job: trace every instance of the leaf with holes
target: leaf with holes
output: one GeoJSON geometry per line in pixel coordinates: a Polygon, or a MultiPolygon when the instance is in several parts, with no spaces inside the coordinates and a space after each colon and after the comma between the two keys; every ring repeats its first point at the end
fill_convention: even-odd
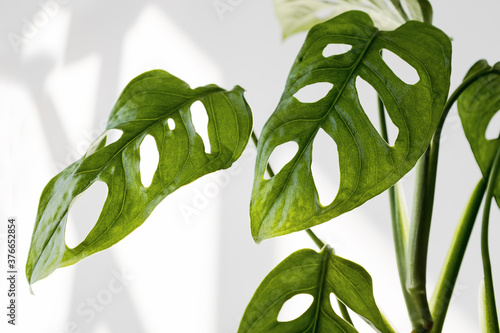
{"type": "MultiPolygon", "coordinates": [[[[496,133],[490,133],[490,124],[493,125],[492,118],[500,116],[500,62],[496,63],[492,68],[485,60],[481,60],[474,64],[471,68],[464,79],[464,81],[480,72],[486,73],[480,77],[466,88],[458,98],[457,105],[463,128],[477,162],[484,177],[487,177],[494,157],[500,143],[500,128],[496,127],[496,133]]],[[[497,182],[494,192],[495,199],[500,208],[500,182],[497,182]]]]}
{"type": "MultiPolygon", "coordinates": [[[[450,40],[443,32],[428,24],[412,21],[391,32],[381,31],[374,27],[370,17],[365,13],[352,11],[316,26],[311,30],[291,69],[284,92],[277,108],[264,127],[259,141],[251,206],[251,230],[256,243],[268,238],[310,228],[351,210],[391,187],[411,169],[427,148],[440,120],[449,89],[451,48],[450,40]],[[324,130],[336,143],[339,156],[340,180],[339,189],[334,201],[324,206],[319,201],[315,181],[311,172],[313,142],[320,130],[324,130]],[[360,105],[356,85],[357,76],[373,86],[385,105],[391,120],[400,131],[393,147],[387,144],[377,131],[360,105]],[[268,180],[264,179],[267,163],[275,148],[290,141],[296,142],[299,147],[295,156],[275,176],[268,180]],[[419,80],[414,84],[407,84],[393,72],[380,55],[383,48],[391,51],[413,67],[418,74],[419,80]],[[303,89],[319,83],[328,83],[332,88],[319,100],[309,103],[300,102],[294,95],[303,89]],[[351,50],[343,54],[326,57],[322,53],[328,45],[334,43],[350,44],[351,50]]],[[[336,151],[329,151],[322,154],[336,154],[336,151]]]]}
{"type": "Polygon", "coordinates": [[[26,267],[27,277],[30,284],[47,276],[57,268],[73,264],[90,255],[108,248],[122,239],[145,221],[152,211],[165,197],[181,187],[208,173],[227,168],[239,158],[248,142],[252,127],[251,112],[243,96],[243,89],[237,86],[229,92],[213,85],[191,89],[185,82],[161,70],[154,70],[138,76],[129,83],[119,98],[108,119],[107,130],[80,160],[72,164],[51,180],[42,193],[26,267]],[[65,231],[69,209],[75,198],[97,181],[102,181],[108,185],[108,195],[96,224],[84,240],[74,248],[69,248],[65,242],[65,231]],[[141,183],[140,160],[140,145],[148,134],[154,139],[160,157],[150,185],[146,187],[141,183]],[[194,129],[190,108],[195,101],[202,101],[208,115],[208,133],[212,152],[206,154],[202,139],[194,129]],[[105,145],[106,133],[114,129],[123,131],[121,137],[115,142],[105,145]]]}
{"type": "Polygon", "coordinates": [[[387,332],[388,330],[374,299],[371,277],[361,266],[335,255],[330,247],[326,246],[320,253],[307,249],[300,250],[292,254],[271,271],[261,283],[247,307],[239,327],[238,333],[307,332],[357,332],[352,326],[335,313],[330,302],[330,297],[332,293],[344,304],[359,315],[369,324],[379,332],[387,332]],[[314,298],[308,309],[296,319],[284,322],[278,321],[278,316],[284,305],[296,295],[309,294],[314,298]]]}
{"type": "MultiPolygon", "coordinates": [[[[345,12],[353,10],[359,10],[368,13],[374,21],[376,26],[382,29],[392,30],[406,22],[400,11],[383,0],[369,0],[365,1],[353,0],[340,0],[335,2],[326,0],[274,0],[275,11],[282,28],[284,38],[301,31],[306,31],[313,27],[313,26],[345,12]]],[[[417,0],[408,0],[410,4],[417,0]]],[[[419,20],[416,16],[414,19],[419,20]]]]}

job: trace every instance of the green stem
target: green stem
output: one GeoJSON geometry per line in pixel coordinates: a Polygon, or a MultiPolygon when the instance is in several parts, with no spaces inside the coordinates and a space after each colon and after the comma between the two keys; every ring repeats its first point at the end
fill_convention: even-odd
{"type": "Polygon", "coordinates": [[[481,249],[483,265],[485,290],[484,294],[485,323],[488,328],[488,332],[497,333],[499,332],[499,326],[495,298],[491,264],[489,252],[489,241],[488,237],[489,221],[489,217],[496,184],[496,179],[500,169],[500,146],[499,144],[489,175],[486,191],[481,233],[481,249]]]}
{"type": "Polygon", "coordinates": [[[456,230],[439,278],[431,300],[431,311],[434,322],[434,326],[431,333],[441,333],[449,304],[451,300],[454,288],[460,268],[467,246],[486,188],[486,181],[482,178],[478,183],[473,192],[456,230]]]}
{"type": "Polygon", "coordinates": [[[397,265],[402,289],[406,301],[408,293],[405,287],[406,281],[406,257],[408,241],[408,235],[407,231],[408,227],[406,211],[404,200],[402,187],[398,183],[389,189],[389,197],[394,244],[395,248],[397,265]]]}
{"type": "Polygon", "coordinates": [[[483,76],[497,71],[491,68],[486,68],[463,81],[450,97],[445,105],[441,118],[431,142],[430,146],[419,162],[416,181],[415,192],[415,203],[413,208],[412,225],[409,238],[411,243],[409,247],[408,256],[408,265],[407,288],[414,304],[415,311],[410,311],[410,317],[413,326],[416,331],[429,331],[433,324],[426,296],[426,264],[428,243],[432,214],[437,170],[440,141],[442,129],[446,118],[452,106],[463,91],[479,78],[483,76]]]}
{"type": "Polygon", "coordinates": [[[307,233],[314,242],[318,247],[321,250],[325,245],[325,244],[322,240],[318,238],[314,232],[310,229],[306,229],[306,231],[307,233]]]}
{"type": "Polygon", "coordinates": [[[393,234],[393,238],[396,254],[396,259],[403,295],[408,306],[409,304],[409,294],[406,288],[407,262],[408,232],[408,220],[406,204],[404,196],[404,191],[400,183],[398,183],[389,189],[389,197],[391,212],[391,217],[393,234]]]}
{"type": "Polygon", "coordinates": [[[428,149],[421,158],[418,163],[417,170],[412,219],[410,230],[407,267],[408,271],[406,287],[410,295],[411,301],[413,305],[409,312],[413,328],[416,332],[429,331],[432,327],[433,323],[427,299],[426,284],[426,265],[431,218],[433,205],[434,189],[429,187],[433,185],[433,179],[436,175],[431,173],[430,162],[430,150],[428,149]]]}
{"type": "MultiPolygon", "coordinates": [[[[408,222],[406,205],[405,203],[403,190],[399,183],[388,190],[393,234],[393,238],[396,255],[396,259],[400,282],[404,298],[408,309],[412,309],[412,304],[410,300],[409,294],[406,288],[406,275],[407,266],[406,262],[408,239],[408,222]]],[[[378,104],[379,118],[382,138],[388,143],[389,143],[384,106],[382,100],[378,97],[378,104]]]]}

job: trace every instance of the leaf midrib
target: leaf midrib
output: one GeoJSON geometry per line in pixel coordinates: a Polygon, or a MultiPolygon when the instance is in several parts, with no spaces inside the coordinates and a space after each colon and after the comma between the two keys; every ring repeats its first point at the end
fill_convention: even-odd
{"type": "MultiPolygon", "coordinates": [[[[75,175],[100,170],[99,174],[106,167],[110,164],[111,161],[140,136],[148,131],[149,129],[170,116],[171,112],[157,118],[153,121],[135,136],[133,137],[127,142],[100,168],[82,171],[83,172],[75,172],[75,175]]],[[[193,97],[187,99],[186,101],[179,104],[172,108],[176,112],[182,107],[188,104],[193,103],[201,98],[208,96],[214,93],[222,92],[225,91],[221,88],[215,88],[214,91],[209,91],[203,94],[193,97]]],[[[123,105],[120,109],[124,108],[127,103],[134,97],[141,94],[148,93],[157,93],[159,92],[164,94],[164,92],[158,91],[144,91],[140,93],[132,95],[123,105]]],[[[136,119],[135,121],[143,121],[143,119],[136,119]]],[[[128,121],[119,125],[121,125],[130,123],[128,121]]],[[[158,107],[163,106],[161,105],[157,105],[158,107]]]]}
{"type": "MultiPolygon", "coordinates": [[[[76,175],[96,171],[97,174],[94,180],[102,173],[105,168],[109,166],[114,159],[130,144],[135,141],[138,137],[148,131],[152,127],[158,124],[158,122],[162,121],[170,115],[169,113],[166,115],[159,117],[144,129],[132,138],[113,155],[101,168],[89,170],[82,172],[76,172],[84,158],[82,158],[80,163],[76,168],[73,174],[76,175]]],[[[207,92],[188,99],[184,102],[171,109],[178,110],[188,104],[215,93],[224,92],[225,90],[219,87],[209,87],[207,92]]],[[[41,249],[40,254],[34,262],[33,260],[33,268],[30,277],[30,284],[31,282],[31,277],[38,267],[39,261],[62,221],[62,218],[54,228],[44,245],[41,249]]],[[[132,98],[140,94],[153,92],[160,93],[165,93],[161,91],[153,90],[155,91],[142,91],[139,93],[131,95],[122,105],[119,110],[123,109],[132,98]]],[[[65,252],[69,250],[71,251],[75,251],[75,249],[71,249],[66,246],[65,252]]],[[[52,198],[55,194],[55,192],[47,202],[48,206],[52,198]]],[[[68,214],[69,206],[68,206],[63,217],[68,214]]],[[[44,214],[41,215],[40,222],[42,219],[44,214]]],[[[81,192],[83,193],[90,185],[81,192]]],[[[145,208],[149,207],[149,203],[145,208]]],[[[95,243],[95,239],[93,243],[95,243]]]]}
{"type": "MultiPolygon", "coordinates": [[[[85,246],[90,247],[98,241],[116,222],[121,215],[124,204],[123,201],[120,210],[113,222],[109,224],[105,231],[90,243],[85,246]]],[[[162,184],[163,188],[170,186],[177,178],[182,171],[187,162],[190,158],[191,153],[191,149],[188,149],[189,153],[185,160],[184,159],[183,165],[179,170],[179,172],[175,175],[170,183],[166,185],[162,184]]],[[[130,222],[134,222],[151,204],[159,195],[158,195],[145,205],[145,206],[130,222]]],[[[218,159],[222,153],[222,150],[220,149],[218,154],[214,156],[212,160],[201,168],[197,169],[196,173],[197,172],[202,169],[205,168],[218,159]]],[[[217,126],[217,122],[214,120],[214,126],[216,129],[216,133],[219,145],[221,141],[218,135],[217,126]]],[[[236,114],[236,112],[232,106],[232,105],[225,95],[223,94],[226,100],[233,110],[233,114],[236,114]]],[[[195,173],[192,177],[187,180],[188,183],[191,178],[198,178],[195,173]]],[[[211,93],[207,94],[209,100],[211,104],[211,93]]],[[[122,159],[122,166],[125,172],[126,170],[122,159]]],[[[73,256],[75,257],[83,252],[82,250],[77,254],[73,256]]],[[[126,187],[125,189],[124,201],[126,194],[126,187]]],[[[213,114],[213,119],[216,119],[213,112],[213,114]]],[[[184,124],[184,121],[181,116],[181,120],[184,124]]],[[[93,253],[98,252],[94,250],[93,253]]],[[[223,91],[225,90],[219,88],[223,91]]],[[[74,250],[73,248],[69,250],[74,250]]],[[[184,125],[186,128],[188,127],[184,125]]],[[[238,130],[239,133],[239,127],[238,130]]]]}
{"type": "MultiPolygon", "coordinates": [[[[304,153],[316,136],[317,133],[329,115],[331,114],[332,110],[337,103],[344,90],[347,85],[351,80],[360,63],[364,58],[367,52],[374,40],[379,34],[379,30],[375,28],[375,32],[367,42],[365,47],[355,63],[352,65],[352,69],[348,77],[344,82],[335,99],[332,103],[329,109],[325,114],[319,121],[316,129],[307,142],[296,157],[291,170],[288,174],[284,183],[275,199],[273,203],[266,212],[262,220],[261,226],[267,218],[270,212],[276,204],[283,193],[285,188],[287,187],[291,177],[295,170],[298,162],[304,153]]],[[[260,226],[259,231],[259,237],[262,229],[260,226]]]]}
{"type": "Polygon", "coordinates": [[[322,265],[321,272],[318,283],[318,295],[316,299],[317,303],[315,315],[315,319],[312,323],[312,333],[316,333],[317,324],[319,320],[320,314],[322,307],[322,301],[323,291],[325,284],[325,278],[327,270],[327,267],[330,255],[330,250],[329,245],[323,249],[325,254],[320,253],[322,261],[323,259],[322,265]]]}

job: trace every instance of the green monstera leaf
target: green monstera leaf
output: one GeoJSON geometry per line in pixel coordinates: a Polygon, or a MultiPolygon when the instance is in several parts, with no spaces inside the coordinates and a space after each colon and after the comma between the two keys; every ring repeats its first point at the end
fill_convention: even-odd
{"type": "MultiPolygon", "coordinates": [[[[500,144],[499,133],[494,133],[493,137],[487,139],[486,134],[489,125],[495,115],[499,116],[500,106],[500,62],[496,63],[492,68],[485,60],[480,60],[471,68],[464,79],[464,81],[476,76],[480,73],[480,76],[464,90],[458,99],[457,105],[463,128],[477,162],[484,177],[488,176],[494,156],[500,144]]],[[[494,192],[495,199],[500,208],[500,182],[497,182],[494,192]]]]}
{"type": "Polygon", "coordinates": [[[238,333],[262,333],[285,332],[293,333],[314,332],[350,333],[357,332],[351,325],[334,312],[330,301],[332,293],[344,304],[359,315],[369,324],[379,332],[389,332],[374,299],[372,281],[371,277],[361,266],[335,255],[332,249],[326,245],[320,253],[307,249],[300,250],[292,254],[271,271],[261,283],[247,307],[239,327],[238,333]],[[301,316],[291,321],[278,321],[278,316],[284,304],[298,294],[308,294],[314,298],[310,306],[301,316]]]}
{"type": "MultiPolygon", "coordinates": [[[[430,25],[414,21],[409,22],[394,31],[379,31],[373,24],[369,16],[363,12],[353,11],[338,16],[311,29],[291,69],[284,92],[277,108],[264,127],[259,141],[251,208],[251,231],[256,242],[312,227],[349,211],[391,187],[411,169],[427,148],[440,120],[449,89],[451,66],[451,40],[438,29],[430,25]],[[333,202],[321,206],[311,170],[313,142],[321,129],[336,142],[339,156],[340,180],[339,190],[333,202]],[[356,84],[358,77],[370,83],[382,100],[392,121],[400,129],[394,146],[390,146],[377,131],[360,105],[356,84]],[[275,148],[290,141],[298,145],[297,153],[278,173],[269,179],[263,178],[268,161],[275,148]],[[413,67],[418,75],[418,82],[411,84],[406,83],[392,71],[381,55],[383,48],[393,52],[413,67]],[[323,98],[311,103],[302,102],[293,96],[301,90],[318,83],[325,83],[332,87],[323,98]],[[330,44],[348,44],[352,49],[342,54],[323,56],[324,52],[330,44]]],[[[324,154],[337,154],[334,150],[324,154]]]]}
{"type": "Polygon", "coordinates": [[[49,182],[41,196],[26,268],[28,280],[31,284],[47,276],[57,268],[73,264],[90,255],[108,248],[119,241],[143,223],[159,203],[172,192],[206,174],[229,167],[242,153],[248,142],[252,127],[251,111],[243,96],[243,89],[237,86],[231,92],[213,85],[192,89],[183,81],[164,71],[154,70],[143,74],[132,80],[123,91],[109,117],[107,131],[114,129],[123,131],[118,141],[105,146],[105,133],[81,159],[69,166],[49,182]],[[65,231],[69,209],[73,201],[96,181],[102,181],[108,185],[108,195],[101,213],[94,227],[82,242],[74,248],[69,248],[65,242],[65,231]],[[146,187],[141,183],[140,166],[140,146],[146,135],[151,135],[155,140],[159,155],[159,162],[150,185],[146,187]],[[192,122],[190,107],[196,101],[202,101],[208,115],[208,132],[211,151],[206,153],[202,138],[196,132],[192,122]]]}
{"type": "Polygon", "coordinates": [[[430,4],[427,0],[391,0],[391,4],[383,0],[367,0],[365,1],[355,0],[274,0],[274,5],[277,16],[282,28],[284,38],[301,31],[307,31],[315,25],[348,11],[355,10],[363,11],[370,15],[378,28],[382,29],[391,30],[395,29],[409,20],[424,21],[424,15],[432,15],[432,8],[430,4]],[[407,7],[408,13],[404,11],[402,2],[407,7]]]}

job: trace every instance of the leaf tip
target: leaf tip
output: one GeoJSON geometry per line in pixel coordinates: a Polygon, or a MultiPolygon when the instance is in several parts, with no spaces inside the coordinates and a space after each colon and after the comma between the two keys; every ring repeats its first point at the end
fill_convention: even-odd
{"type": "Polygon", "coordinates": [[[253,235],[253,239],[256,244],[258,245],[264,240],[263,238],[259,236],[253,235]]]}
{"type": "Polygon", "coordinates": [[[245,92],[245,89],[242,87],[238,85],[235,85],[233,88],[233,90],[241,93],[245,92]]]}
{"type": "Polygon", "coordinates": [[[251,231],[254,242],[258,245],[263,241],[269,238],[271,238],[259,228],[253,229],[252,227],[252,231],[251,231]]]}

